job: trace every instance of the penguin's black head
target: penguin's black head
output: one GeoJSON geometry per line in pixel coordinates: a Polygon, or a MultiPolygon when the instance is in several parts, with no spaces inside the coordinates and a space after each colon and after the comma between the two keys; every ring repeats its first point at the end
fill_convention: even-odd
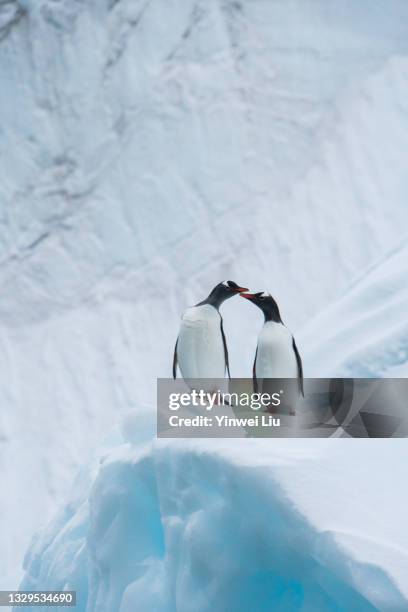
{"type": "Polygon", "coordinates": [[[229,281],[224,281],[218,284],[214,289],[223,294],[227,297],[231,297],[238,294],[248,291],[248,289],[238,285],[233,281],[227,280],[229,281]]]}
{"type": "Polygon", "coordinates": [[[238,285],[233,281],[223,281],[214,287],[207,299],[196,305],[200,305],[208,303],[212,305],[217,308],[227,299],[236,295],[249,290],[238,285]]]}
{"type": "Polygon", "coordinates": [[[264,314],[265,318],[265,321],[272,321],[282,323],[282,321],[277,303],[273,297],[269,294],[264,292],[260,292],[252,294],[246,293],[241,293],[241,297],[245,298],[251,301],[252,303],[260,308],[264,314]]]}

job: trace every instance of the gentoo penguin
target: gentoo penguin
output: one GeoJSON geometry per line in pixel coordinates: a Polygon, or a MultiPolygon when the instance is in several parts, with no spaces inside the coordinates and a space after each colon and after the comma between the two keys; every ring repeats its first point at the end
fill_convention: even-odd
{"type": "MultiPolygon", "coordinates": [[[[291,396],[292,404],[296,404],[300,394],[304,395],[302,361],[293,336],[281,319],[279,308],[274,298],[269,293],[259,292],[254,294],[242,293],[241,297],[246,298],[263,311],[265,321],[258,337],[258,342],[253,367],[254,390],[258,391],[258,382],[262,379],[274,378],[285,379],[297,379],[296,386],[291,396]]],[[[291,405],[291,412],[295,412],[295,405],[291,405]]],[[[264,385],[261,391],[265,392],[264,385]]],[[[286,399],[289,401],[289,394],[286,399]]]]}
{"type": "Polygon", "coordinates": [[[224,281],[215,286],[207,298],[194,306],[187,309],[183,314],[179,333],[174,350],[173,369],[173,378],[177,377],[177,363],[184,379],[206,378],[211,379],[224,378],[226,369],[230,378],[228,351],[223,326],[223,321],[219,309],[223,301],[248,290],[239,286],[234,281],[224,281]]]}

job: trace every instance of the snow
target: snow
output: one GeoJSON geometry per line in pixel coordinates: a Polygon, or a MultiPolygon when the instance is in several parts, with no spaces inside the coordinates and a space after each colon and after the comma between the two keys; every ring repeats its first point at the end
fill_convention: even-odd
{"type": "MultiPolygon", "coordinates": [[[[362,375],[406,375],[406,285],[404,271],[408,186],[404,156],[408,143],[407,100],[408,6],[405,0],[386,0],[332,3],[316,0],[231,2],[227,0],[148,1],[0,0],[0,468],[5,495],[0,500],[1,589],[18,586],[22,560],[32,534],[52,517],[67,496],[72,479],[122,415],[154,405],[156,377],[170,375],[172,353],[181,312],[206,296],[214,284],[227,277],[254,290],[269,290],[278,300],[284,320],[299,339],[308,372],[362,375]],[[349,326],[339,325],[338,315],[351,318],[349,326]],[[381,305],[393,311],[384,321],[381,305]]],[[[233,376],[250,374],[261,314],[237,297],[222,306],[233,376]]],[[[66,554],[79,585],[85,578],[80,562],[85,524],[71,501],[50,534],[78,531],[66,554]]],[[[247,494],[253,491],[240,479],[241,463],[228,465],[247,494]]],[[[356,462],[367,468],[366,451],[356,445],[356,462]]],[[[387,447],[385,465],[393,465],[393,451],[387,447]]],[[[67,569],[58,552],[60,579],[67,569]]],[[[87,499],[78,482],[77,499],[87,499]]],[[[128,424],[134,438],[138,428],[128,424]]]]}
{"type": "MultiPolygon", "coordinates": [[[[345,458],[342,441],[274,441],[274,446],[261,440],[241,440],[239,449],[230,441],[146,443],[141,435],[138,443],[117,442],[88,467],[87,487],[73,486],[74,497],[60,511],[53,523],[38,535],[26,559],[26,575],[21,588],[78,588],[79,610],[94,612],[146,610],[188,612],[214,609],[238,612],[270,610],[406,610],[408,594],[408,536],[404,529],[407,495],[402,486],[397,493],[389,478],[390,458],[397,463],[397,478],[404,479],[405,441],[396,441],[391,454],[386,449],[387,441],[365,445],[365,462],[361,461],[361,443],[352,440],[345,458]],[[393,500],[391,522],[389,502],[391,496],[393,500]],[[379,457],[381,444],[385,453],[379,457]]],[[[139,415],[134,413],[133,422],[139,424],[139,415]]],[[[128,414],[127,427],[133,420],[128,414]]]]}
{"type": "Polygon", "coordinates": [[[306,350],[306,376],[372,377],[406,377],[408,373],[408,323],[406,316],[408,309],[408,289],[406,281],[408,273],[408,249],[406,241],[389,253],[352,286],[340,299],[332,304],[313,320],[302,330],[301,341],[306,350]],[[327,345],[330,345],[330,360],[327,360],[327,345]]]}

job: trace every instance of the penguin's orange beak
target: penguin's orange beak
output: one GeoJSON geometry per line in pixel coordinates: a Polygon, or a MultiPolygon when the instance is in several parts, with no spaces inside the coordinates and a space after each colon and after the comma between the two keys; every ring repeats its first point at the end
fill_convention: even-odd
{"type": "Polygon", "coordinates": [[[248,288],[238,287],[234,289],[235,291],[241,295],[245,292],[248,291],[248,288]]]}
{"type": "Polygon", "coordinates": [[[243,293],[241,293],[240,296],[247,299],[251,299],[250,300],[255,298],[256,297],[255,294],[243,293]]]}

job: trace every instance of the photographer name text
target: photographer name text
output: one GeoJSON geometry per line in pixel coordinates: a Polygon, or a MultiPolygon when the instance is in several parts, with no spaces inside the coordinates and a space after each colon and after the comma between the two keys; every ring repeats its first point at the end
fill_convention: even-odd
{"type": "Polygon", "coordinates": [[[240,417],[214,416],[214,417],[199,415],[192,417],[181,417],[177,415],[171,415],[168,420],[171,427],[225,427],[231,428],[262,427],[280,427],[280,418],[269,415],[262,414],[249,417],[240,417]]]}

